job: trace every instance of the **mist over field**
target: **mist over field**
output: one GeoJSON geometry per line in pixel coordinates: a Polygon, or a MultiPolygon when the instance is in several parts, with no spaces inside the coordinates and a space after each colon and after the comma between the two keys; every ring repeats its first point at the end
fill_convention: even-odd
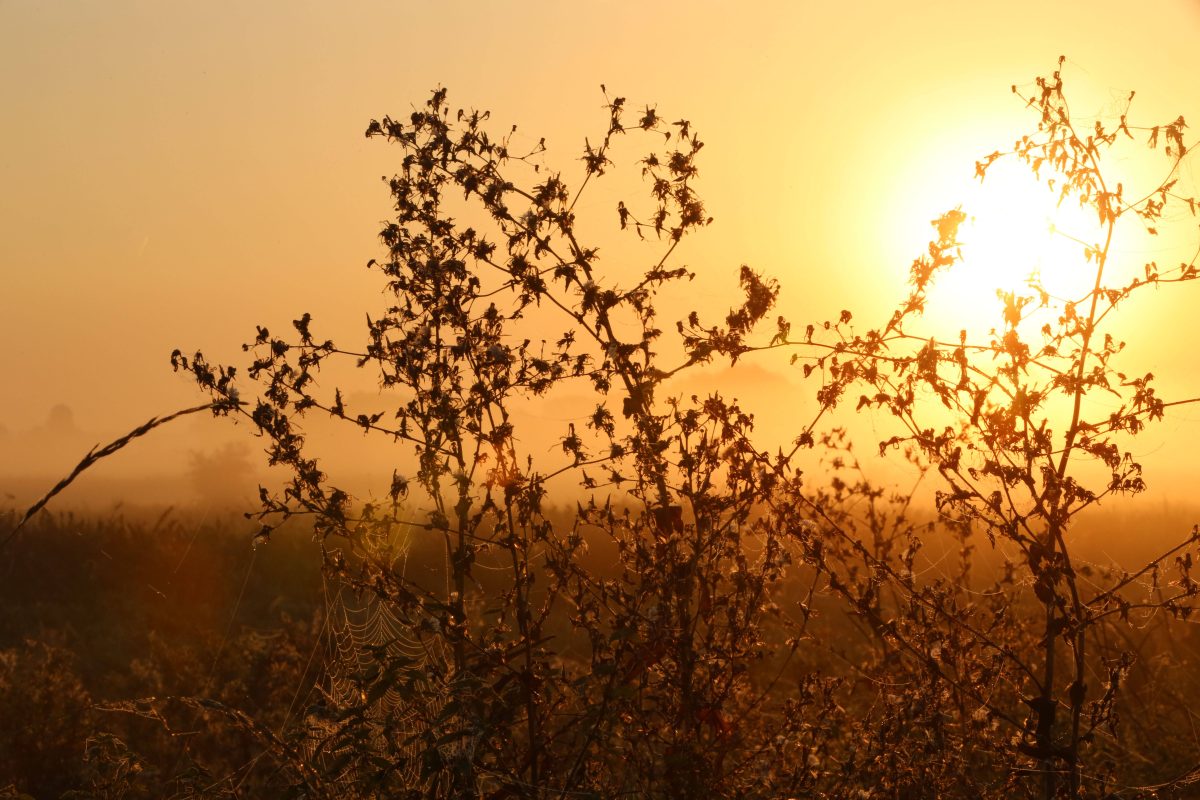
{"type": "MultiPolygon", "coordinates": [[[[118,503],[142,506],[214,506],[223,510],[254,510],[259,482],[271,484],[272,472],[266,468],[262,442],[252,435],[252,427],[203,414],[163,429],[156,436],[144,438],[86,473],[69,493],[56,501],[55,507],[103,511],[118,503]]],[[[83,410],[81,423],[73,409],[61,403],[52,407],[43,422],[26,428],[0,429],[0,489],[11,507],[29,506],[70,470],[92,447],[110,442],[146,420],[131,416],[125,429],[101,426],[96,414],[83,410]]],[[[756,436],[763,446],[788,447],[797,434],[794,427],[800,410],[812,408],[811,391],[782,371],[770,370],[747,360],[733,367],[714,367],[669,383],[668,392],[681,397],[705,397],[717,390],[736,398],[748,409],[757,409],[756,436]]],[[[317,443],[322,463],[340,482],[364,495],[386,484],[394,468],[413,471],[412,447],[403,443],[382,443],[346,433],[344,426],[316,414],[307,425],[317,443]]],[[[569,423],[583,424],[596,405],[597,395],[566,388],[543,398],[534,398],[513,413],[522,445],[535,455],[553,456],[569,423]]],[[[366,390],[347,394],[346,402],[353,408],[385,408],[390,399],[366,390]]],[[[564,503],[580,497],[578,487],[562,482],[556,489],[564,503]]]]}

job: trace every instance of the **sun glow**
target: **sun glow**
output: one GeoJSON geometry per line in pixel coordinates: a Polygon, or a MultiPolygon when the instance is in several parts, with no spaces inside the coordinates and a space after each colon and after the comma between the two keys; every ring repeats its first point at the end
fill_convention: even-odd
{"type": "Polygon", "coordinates": [[[1015,163],[995,164],[983,182],[975,181],[960,203],[967,217],[958,232],[962,260],[936,277],[928,299],[927,314],[947,323],[952,319],[965,328],[990,328],[999,325],[1004,293],[1013,293],[1048,300],[1051,307],[1082,297],[1094,280],[1094,268],[1085,257],[1085,243],[1094,241],[1098,232],[1094,212],[1070,199],[1060,204],[1055,184],[1035,178],[1023,164],[1015,163]]]}

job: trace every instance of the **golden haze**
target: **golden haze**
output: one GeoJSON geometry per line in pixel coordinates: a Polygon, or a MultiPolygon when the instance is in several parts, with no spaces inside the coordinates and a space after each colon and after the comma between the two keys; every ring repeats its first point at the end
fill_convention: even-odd
{"type": "MultiPolygon", "coordinates": [[[[60,474],[92,443],[118,435],[149,416],[195,402],[193,386],[170,371],[166,355],[176,346],[237,363],[256,323],[282,329],[306,310],[324,335],[350,342],[361,336],[363,308],[378,300],[379,282],[362,265],[380,251],[374,235],[390,209],[380,177],[394,170],[394,151],[361,135],[369,118],[404,113],[438,84],[450,87],[451,103],[490,108],[498,130],[517,122],[530,141],[547,136],[547,163],[578,177],[582,138],[600,134],[605,118],[599,86],[693,121],[704,139],[702,192],[717,224],[683,248],[682,260],[699,274],[690,300],[712,310],[727,304],[741,262],[781,279],[782,312],[798,322],[851,309],[863,322],[883,316],[903,290],[908,264],[930,238],[929,220],[970,194],[974,159],[1008,144],[1029,120],[1007,88],[1051,69],[1059,52],[1068,54],[1068,78],[1087,97],[1080,115],[1110,111],[1133,88],[1147,118],[1173,118],[1198,106],[1192,67],[1200,13],[1194,3],[1175,0],[1135,13],[1126,2],[857,4],[773,3],[731,13],[727,4],[365,3],[346,8],[316,3],[189,6],[148,2],[0,3],[0,121],[6,152],[0,163],[0,332],[5,390],[0,401],[0,490],[35,491],[15,479],[60,474]],[[59,403],[73,411],[70,436],[47,436],[59,403]]],[[[1193,286],[1135,312],[1138,360],[1162,377],[1165,395],[1183,391],[1194,363],[1193,286]]],[[[199,420],[96,469],[100,478],[187,472],[189,450],[212,452],[239,433],[199,420]]],[[[782,356],[758,359],[737,384],[773,436],[810,407],[815,386],[798,381],[782,356]]],[[[1200,412],[1184,409],[1144,439],[1150,481],[1178,491],[1187,485],[1200,412]]],[[[614,197],[599,190],[578,211],[590,231],[615,229],[614,197]]],[[[1029,259],[1029,236],[1002,227],[973,243],[995,260],[999,244],[1016,238],[1018,258],[1029,259]]],[[[1001,202],[980,210],[1024,209],[1023,189],[1003,189],[1001,202]]],[[[615,258],[622,246],[602,239],[615,258]]]]}

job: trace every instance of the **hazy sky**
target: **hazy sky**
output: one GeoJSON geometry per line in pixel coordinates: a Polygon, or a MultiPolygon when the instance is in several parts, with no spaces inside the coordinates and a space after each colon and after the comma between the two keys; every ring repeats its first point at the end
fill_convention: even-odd
{"type": "MultiPolygon", "coordinates": [[[[516,122],[531,141],[547,136],[549,164],[576,173],[583,137],[600,135],[606,122],[600,83],[638,107],[650,102],[669,118],[689,117],[705,141],[700,188],[716,223],[682,254],[700,276],[694,290],[701,303],[725,299],[741,262],[778,277],[785,286],[784,307],[798,316],[877,307],[904,282],[908,263],[929,237],[928,220],[955,203],[954,186],[968,183],[975,157],[1010,143],[1024,117],[1009,88],[1051,71],[1060,52],[1090,105],[1075,113],[1103,113],[1136,88],[1140,110],[1155,119],[1200,114],[1196,45],[1200,40],[1200,4],[1194,0],[1041,2],[680,3],[448,2],[93,2],[0,0],[0,340],[0,422],[10,435],[43,425],[52,406],[66,404],[83,430],[109,435],[198,399],[189,382],[169,370],[168,355],[175,346],[242,364],[239,347],[261,322],[278,328],[308,310],[322,332],[356,331],[380,284],[363,264],[381,252],[375,235],[391,209],[381,176],[393,172],[398,150],[362,134],[371,117],[405,114],[437,85],[449,87],[451,103],[492,109],[498,131],[516,122]]],[[[1199,290],[1188,287],[1144,324],[1192,332],[1199,290]]],[[[1194,368],[1182,349],[1163,340],[1157,372],[1194,368]]],[[[1199,410],[1168,423],[1168,432],[1198,434],[1199,410]]],[[[613,215],[602,195],[582,212],[613,215]]]]}

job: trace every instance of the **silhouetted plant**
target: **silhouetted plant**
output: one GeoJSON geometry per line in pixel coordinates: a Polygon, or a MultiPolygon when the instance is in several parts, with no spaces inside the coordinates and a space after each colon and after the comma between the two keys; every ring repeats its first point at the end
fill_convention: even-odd
{"type": "MultiPolygon", "coordinates": [[[[1198,529],[1140,569],[1107,571],[1079,562],[1068,531],[1080,512],[1113,495],[1139,493],[1146,487],[1128,441],[1172,406],[1157,395],[1151,374],[1117,366],[1123,347],[1112,325],[1117,308],[1133,294],[1197,278],[1195,258],[1170,269],[1156,264],[1119,265],[1114,247],[1118,231],[1131,225],[1157,236],[1170,208],[1185,207],[1195,216],[1196,198],[1177,194],[1178,167],[1187,154],[1183,119],[1140,129],[1127,120],[1129,102],[1117,119],[1076,130],[1057,70],[1024,99],[1037,116],[1037,128],[1004,153],[994,152],[975,165],[981,181],[999,159],[1019,159],[1059,197],[1093,213],[1099,237],[1078,241],[1089,280],[1078,296],[1056,297],[1034,278],[1026,291],[999,291],[999,321],[985,341],[969,341],[967,331],[946,340],[905,332],[924,311],[931,286],[961,257],[957,232],[966,215],[957,208],[934,222],[938,237],[911,268],[910,293],[883,327],[858,333],[847,314],[795,341],[783,319],[771,346],[800,348],[806,374],[821,375],[821,412],[857,395],[857,408],[882,409],[901,426],[898,434],[880,444],[880,453],[905,446],[928,462],[941,483],[935,498],[938,515],[959,530],[983,533],[1006,557],[1001,580],[980,594],[971,591],[967,570],[955,580],[917,581],[912,564],[914,542],[898,559],[867,551],[866,541],[838,519],[829,523],[870,566],[868,576],[829,566],[830,584],[873,627],[883,648],[914,660],[950,702],[943,714],[968,737],[974,721],[1005,723],[1006,735],[977,742],[997,754],[1013,786],[1024,786],[1023,775],[1037,776],[1039,796],[1106,796],[1120,786],[1119,772],[1088,754],[1120,752],[1116,699],[1135,657],[1102,631],[1111,626],[1134,626],[1162,611],[1187,619],[1199,591],[1191,573],[1198,529]],[[1108,155],[1136,131],[1148,134],[1151,148],[1164,139],[1169,173],[1163,181],[1129,200],[1108,155]],[[1126,277],[1114,285],[1111,276],[1121,266],[1126,277]],[[1116,410],[1093,401],[1101,393],[1116,410]]],[[[829,554],[809,556],[822,568],[830,563],[829,554]]],[[[827,519],[819,502],[807,507],[827,519]]]]}
{"type": "MultiPolygon", "coordinates": [[[[821,742],[800,720],[833,705],[826,685],[816,676],[799,680],[805,693],[782,697],[755,683],[751,668],[798,631],[764,624],[772,615],[771,598],[791,558],[778,533],[756,516],[756,506],[775,480],[773,466],[748,445],[751,417],[718,396],[655,402],[664,378],[704,359],[695,353],[672,370],[659,367],[655,293],[691,276],[670,260],[682,237],[710,222],[693,187],[702,143],[685,120],[666,125],[650,107],[628,125],[622,98],[611,100],[609,128],[583,155],[584,181],[573,193],[557,173],[540,175],[541,142],[528,153],[515,153],[511,137],[493,138],[483,129],[487,114],[449,110],[441,89],[405,122],[384,117],[366,131],[403,148],[402,170],[389,181],[397,216],[380,234],[389,256],[372,264],[385,276],[393,304],[369,319],[366,348],[352,351],[314,337],[306,314],[289,341],[260,328],[249,376],[265,387],[261,397],[245,401],[235,391],[234,370],[176,352],[172,360],[212,393],[217,412],[246,414],[267,438],[271,463],[289,466],[294,478],[280,496],[264,492],[263,534],[296,514],[311,515],[317,535],[346,543],[329,554],[329,568],[358,590],[375,594],[400,624],[426,642],[430,656],[417,660],[380,646],[377,667],[359,676],[361,700],[350,708],[323,709],[339,720],[316,746],[336,777],[376,791],[409,789],[446,796],[636,793],[682,797],[797,791],[813,779],[808,764],[780,762],[779,748],[811,749],[821,742]],[[579,241],[572,212],[583,188],[609,171],[615,140],[632,132],[648,133],[666,147],[640,161],[651,190],[649,205],[618,204],[619,225],[662,245],[651,266],[624,288],[598,268],[598,249],[579,241]],[[297,420],[314,410],[413,448],[415,475],[390,475],[386,501],[357,504],[309,458],[297,420]],[[563,430],[559,463],[540,463],[522,450],[510,416],[514,404],[569,382],[588,384],[598,396],[587,422],[563,430]],[[371,558],[371,543],[398,525],[413,525],[443,542],[447,569],[431,581],[371,558]],[[348,408],[340,390],[319,397],[313,377],[328,360],[347,357],[375,374],[384,396],[399,400],[385,410],[348,408]],[[565,529],[549,523],[544,505],[553,480],[569,473],[590,493],[613,486],[615,496],[589,500],[565,529]],[[616,570],[607,577],[581,565],[582,553],[599,535],[616,548],[616,570]],[[392,692],[405,698],[402,732],[371,708],[392,692]],[[522,327],[533,313],[556,320],[562,336],[537,342],[522,327]],[[469,228],[449,216],[455,191],[486,212],[469,228]],[[414,488],[420,491],[415,521],[401,517],[401,504],[414,488]]],[[[778,289],[744,268],[745,304],[730,312],[719,347],[735,350],[769,309],[778,289]]]]}

